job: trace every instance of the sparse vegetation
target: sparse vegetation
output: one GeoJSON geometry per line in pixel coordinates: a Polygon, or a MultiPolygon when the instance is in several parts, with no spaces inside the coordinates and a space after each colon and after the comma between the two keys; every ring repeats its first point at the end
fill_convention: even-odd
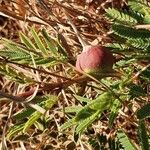
{"type": "MultiPolygon", "coordinates": [[[[0,16],[2,23],[0,45],[0,106],[1,126],[0,130],[1,134],[0,139],[1,144],[0,149],[44,149],[42,150],[56,149],[60,150],[65,149],[71,150],[75,149],[104,150],[149,150],[150,144],[150,39],[150,2],[142,0],[115,1],[115,0],[98,2],[94,0],[89,2],[74,0],[74,2],[66,1],[41,0],[37,2],[33,1],[20,0],[14,1],[1,1],[0,8],[0,16]],[[69,22],[66,12],[85,41],[87,41],[92,45],[100,45],[109,51],[110,55],[114,57],[114,61],[110,65],[108,73],[104,65],[95,74],[85,71],[84,67],[89,67],[88,58],[90,62],[90,67],[96,64],[87,56],[82,58],[75,67],[77,56],[81,53],[82,49],[80,43],[69,22]]],[[[107,59],[110,57],[105,57],[105,62],[112,61],[107,59]]],[[[98,61],[102,64],[108,64],[102,61],[98,61]]],[[[94,53],[95,55],[100,53],[94,53]]]]}

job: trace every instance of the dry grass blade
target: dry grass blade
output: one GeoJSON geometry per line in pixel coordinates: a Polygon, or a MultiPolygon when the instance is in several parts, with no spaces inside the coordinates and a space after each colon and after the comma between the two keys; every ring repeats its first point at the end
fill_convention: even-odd
{"type": "Polygon", "coordinates": [[[65,10],[64,10],[67,18],[69,22],[77,36],[79,41],[80,41],[81,45],[82,45],[83,49],[88,45],[88,43],[84,41],[76,27],[72,21],[67,11],[65,10]]]}

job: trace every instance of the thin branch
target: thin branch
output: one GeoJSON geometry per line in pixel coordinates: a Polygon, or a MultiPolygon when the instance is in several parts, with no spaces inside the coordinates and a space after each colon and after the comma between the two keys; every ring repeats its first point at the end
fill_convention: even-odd
{"type": "Polygon", "coordinates": [[[45,114],[46,110],[36,104],[30,103],[32,102],[27,102],[26,99],[16,96],[6,93],[1,90],[0,91],[0,97],[4,97],[14,102],[19,103],[25,104],[38,111],[43,114],[45,114]]]}
{"type": "Polygon", "coordinates": [[[24,68],[32,69],[32,70],[41,72],[42,73],[50,75],[56,77],[61,78],[67,80],[71,80],[71,79],[66,77],[55,74],[44,70],[32,67],[24,64],[20,64],[16,62],[11,61],[3,57],[4,58],[0,58],[0,61],[6,63],[14,64],[20,66],[24,68]]]}

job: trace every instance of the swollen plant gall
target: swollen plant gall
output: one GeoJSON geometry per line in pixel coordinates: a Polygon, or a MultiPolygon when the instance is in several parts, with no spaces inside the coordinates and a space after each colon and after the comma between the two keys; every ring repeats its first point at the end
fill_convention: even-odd
{"type": "Polygon", "coordinates": [[[84,47],[84,49],[81,54],[80,53],[77,57],[76,65],[76,69],[79,71],[83,71],[90,74],[91,73],[97,72],[101,72],[103,73],[108,72],[108,73],[112,71],[113,64],[114,62],[114,58],[111,52],[104,47],[102,46],[97,45],[95,46],[88,46],[84,47]]]}

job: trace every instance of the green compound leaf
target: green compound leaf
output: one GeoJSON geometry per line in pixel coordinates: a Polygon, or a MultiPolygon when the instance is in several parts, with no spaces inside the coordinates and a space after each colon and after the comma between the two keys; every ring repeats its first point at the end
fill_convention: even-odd
{"type": "Polygon", "coordinates": [[[18,120],[22,120],[32,115],[35,111],[33,108],[27,108],[25,109],[24,109],[20,112],[14,115],[13,118],[17,119],[18,120]]]}
{"type": "Polygon", "coordinates": [[[115,22],[127,24],[132,25],[137,24],[137,20],[130,15],[130,14],[122,12],[120,12],[117,10],[113,8],[109,8],[107,9],[106,10],[107,14],[106,14],[110,19],[114,19],[115,22]]]}
{"type": "Polygon", "coordinates": [[[29,48],[36,50],[37,48],[36,47],[30,39],[31,38],[29,38],[23,33],[18,34],[20,35],[20,38],[23,44],[24,43],[28,49],[29,48]]]}
{"type": "Polygon", "coordinates": [[[114,99],[113,95],[111,95],[113,94],[109,92],[105,92],[99,96],[94,100],[90,103],[88,105],[90,109],[103,111],[109,108],[111,105],[114,99]]]}
{"type": "Polygon", "coordinates": [[[33,82],[33,81],[34,80],[29,77],[25,76],[22,72],[18,72],[8,66],[3,63],[1,64],[0,62],[0,72],[3,76],[4,75],[9,79],[20,83],[24,83],[33,82]],[[22,80],[23,79],[25,80],[22,80]]]}
{"type": "Polygon", "coordinates": [[[62,130],[60,131],[63,131],[72,126],[77,124],[75,117],[71,119],[63,124],[60,129],[62,130]]]}
{"type": "Polygon", "coordinates": [[[150,45],[150,38],[146,38],[142,39],[143,38],[138,38],[136,39],[129,39],[125,42],[128,44],[136,48],[145,50],[145,52],[150,45]]]}
{"type": "Polygon", "coordinates": [[[7,135],[7,139],[10,139],[15,135],[22,131],[24,127],[24,123],[22,124],[16,125],[12,127],[10,127],[10,128],[7,135]]]}
{"type": "Polygon", "coordinates": [[[105,92],[99,96],[94,100],[93,100],[90,102],[77,113],[76,118],[77,121],[80,121],[84,119],[89,117],[94,114],[97,110],[102,112],[107,109],[109,109],[112,103],[113,98],[112,94],[108,92],[105,92]]]}
{"type": "Polygon", "coordinates": [[[38,65],[40,65],[49,66],[47,67],[52,66],[56,64],[60,63],[58,59],[57,61],[56,58],[52,57],[48,57],[50,58],[43,58],[39,59],[41,58],[37,59],[36,60],[36,64],[38,65]]]}
{"type": "Polygon", "coordinates": [[[129,90],[130,88],[129,95],[131,95],[132,98],[142,96],[146,93],[145,92],[141,86],[135,84],[131,84],[130,86],[129,84],[129,90]]]}
{"type": "MultiPolygon", "coordinates": [[[[23,130],[23,134],[24,133],[38,120],[42,115],[40,112],[36,111],[29,117],[28,121],[25,123],[23,130]]],[[[47,100],[42,102],[41,104],[43,105],[44,109],[48,110],[49,109],[57,102],[58,98],[58,97],[51,95],[49,96],[47,96],[47,100]]]]}
{"type": "Polygon", "coordinates": [[[34,124],[36,128],[37,129],[41,131],[44,131],[45,130],[44,125],[44,124],[37,121],[34,123],[34,124]]]}
{"type": "Polygon", "coordinates": [[[86,106],[84,107],[77,113],[76,117],[76,121],[80,121],[85,119],[86,118],[90,117],[92,114],[96,112],[97,111],[90,108],[88,107],[90,106],[86,106]]]}
{"type": "Polygon", "coordinates": [[[42,105],[44,105],[44,108],[47,110],[53,107],[54,104],[58,101],[58,97],[53,95],[48,95],[46,96],[47,100],[42,102],[42,105]]]}
{"type": "Polygon", "coordinates": [[[114,33],[124,38],[134,38],[132,39],[136,38],[134,39],[141,38],[150,38],[150,30],[142,29],[137,29],[129,27],[124,25],[118,24],[113,24],[112,27],[112,31],[113,29],[114,33]]]}
{"type": "Polygon", "coordinates": [[[128,3],[132,10],[133,10],[139,13],[148,16],[146,15],[150,15],[150,6],[145,3],[144,4],[144,0],[143,2],[141,1],[133,0],[129,0],[129,2],[128,3]]]}
{"type": "Polygon", "coordinates": [[[25,124],[23,128],[23,133],[24,133],[37,121],[42,115],[42,113],[36,111],[36,112],[33,113],[29,118],[29,119],[25,124]]]}
{"type": "Polygon", "coordinates": [[[78,124],[75,131],[77,135],[78,134],[82,132],[90,125],[97,119],[101,112],[101,111],[98,110],[90,116],[85,119],[82,120],[78,122],[78,124]]]}
{"type": "Polygon", "coordinates": [[[5,47],[2,49],[0,49],[0,56],[2,56],[10,59],[11,60],[18,60],[27,59],[31,59],[30,53],[26,50],[22,48],[19,44],[12,42],[11,41],[6,39],[2,39],[2,43],[3,43],[5,47]]]}
{"type": "MultiPolygon", "coordinates": [[[[27,118],[32,115],[33,112],[34,114],[35,110],[35,109],[28,107],[19,112],[13,115],[13,119],[19,120],[20,121],[26,118],[27,118]]],[[[37,96],[32,100],[38,104],[36,105],[42,106],[40,107],[44,107],[44,100],[45,102],[48,98],[47,94],[46,96],[41,96],[43,97],[37,96]]],[[[51,96],[50,94],[49,97],[51,96]]]]}
{"type": "Polygon", "coordinates": [[[72,106],[68,107],[65,107],[65,113],[77,113],[84,107],[80,106],[72,106]]]}
{"type": "Polygon", "coordinates": [[[132,144],[130,140],[124,132],[120,130],[121,131],[118,131],[117,135],[118,139],[124,148],[124,150],[136,150],[135,146],[132,144]]]}
{"type": "Polygon", "coordinates": [[[125,45],[126,44],[113,43],[109,43],[105,45],[107,46],[106,47],[113,49],[113,51],[117,51],[121,52],[125,51],[129,49],[129,46],[125,45]]]}
{"type": "Polygon", "coordinates": [[[118,114],[119,108],[120,110],[121,105],[120,100],[119,102],[117,98],[113,103],[111,109],[110,107],[111,112],[109,118],[109,127],[111,128],[114,122],[114,121],[118,114]]]}
{"type": "Polygon", "coordinates": [[[93,100],[90,102],[79,111],[78,112],[74,118],[63,125],[62,128],[63,130],[69,127],[77,124],[77,126],[76,131],[78,135],[78,132],[82,131],[92,123],[97,117],[97,116],[105,110],[109,108],[111,106],[113,98],[112,94],[108,92],[104,92],[104,93],[99,96],[99,97],[94,100],[93,100]]]}
{"type": "Polygon", "coordinates": [[[58,45],[55,40],[51,38],[48,34],[45,29],[42,29],[42,34],[44,38],[45,42],[46,41],[49,51],[51,51],[54,56],[57,56],[58,50],[58,45]]]}
{"type": "Polygon", "coordinates": [[[44,53],[43,54],[47,56],[48,54],[48,52],[42,41],[37,33],[33,27],[31,31],[33,36],[33,37],[39,49],[40,50],[44,53]]]}
{"type": "Polygon", "coordinates": [[[99,96],[94,100],[93,100],[90,102],[84,107],[82,108],[84,109],[80,109],[82,110],[78,112],[76,116],[76,120],[79,121],[88,117],[89,117],[98,110],[102,112],[110,107],[112,103],[113,97],[111,93],[106,92],[104,93],[99,96]]]}
{"type": "Polygon", "coordinates": [[[142,121],[139,121],[139,134],[141,145],[142,150],[150,150],[150,144],[149,144],[147,132],[145,126],[143,119],[142,121]]]}
{"type": "Polygon", "coordinates": [[[91,102],[91,100],[87,98],[77,95],[73,95],[78,101],[82,103],[82,102],[86,102],[87,103],[91,102]]]}
{"type": "Polygon", "coordinates": [[[140,119],[144,119],[148,117],[150,117],[150,103],[145,105],[143,107],[137,111],[137,118],[140,119]]]}

